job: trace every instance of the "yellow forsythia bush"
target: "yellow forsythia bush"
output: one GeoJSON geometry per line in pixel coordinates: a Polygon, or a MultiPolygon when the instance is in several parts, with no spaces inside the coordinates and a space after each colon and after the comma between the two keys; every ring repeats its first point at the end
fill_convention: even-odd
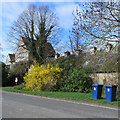
{"type": "Polygon", "coordinates": [[[52,86],[56,85],[56,84],[60,77],[60,74],[62,70],[58,65],[54,66],[50,65],[50,64],[38,66],[40,65],[36,62],[34,62],[34,66],[31,68],[29,72],[25,74],[24,79],[24,83],[25,87],[23,89],[35,91],[33,90],[41,90],[42,88],[47,89],[51,87],[52,86]]]}

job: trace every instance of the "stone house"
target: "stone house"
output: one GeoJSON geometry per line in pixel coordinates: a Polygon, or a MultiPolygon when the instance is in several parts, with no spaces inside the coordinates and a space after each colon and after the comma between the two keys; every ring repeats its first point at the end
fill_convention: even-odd
{"type": "Polygon", "coordinates": [[[15,63],[15,54],[8,54],[6,62],[6,65],[9,67],[7,68],[11,68],[15,63]]]}
{"type": "Polygon", "coordinates": [[[24,43],[22,38],[20,38],[17,48],[17,50],[15,54],[15,61],[16,63],[24,61],[28,61],[29,59],[29,52],[26,48],[26,45],[24,43]]]}
{"type": "Polygon", "coordinates": [[[13,68],[11,67],[16,63],[26,61],[28,61],[29,53],[29,51],[25,49],[26,46],[25,45],[22,38],[20,38],[19,43],[18,42],[16,53],[12,54],[8,54],[6,62],[6,64],[9,68],[13,68]]]}
{"type": "MultiPolygon", "coordinates": [[[[13,65],[13,64],[22,62],[26,62],[30,60],[29,55],[30,54],[29,50],[26,49],[26,45],[24,41],[24,38],[21,37],[18,43],[18,44],[17,48],[16,53],[12,54],[8,54],[6,62],[6,64],[10,69],[13,65]]],[[[45,58],[50,57],[55,57],[55,51],[51,44],[50,43],[46,43],[45,46],[44,51],[45,57],[44,55],[45,58]]]]}
{"type": "Polygon", "coordinates": [[[74,54],[67,54],[70,52],[65,52],[64,59],[68,59],[69,62],[68,61],[68,65],[69,63],[72,58],[72,62],[74,60],[76,65],[82,65],[84,67],[89,67],[87,68],[91,67],[92,69],[93,67],[91,76],[93,79],[94,84],[105,84],[103,85],[111,84],[118,85],[118,75],[119,77],[118,70],[119,69],[118,67],[119,63],[118,65],[118,47],[120,46],[113,46],[112,44],[108,43],[102,48],[104,49],[96,49],[98,48],[94,46],[90,47],[90,50],[86,52],[86,51],[77,50],[74,54]]]}

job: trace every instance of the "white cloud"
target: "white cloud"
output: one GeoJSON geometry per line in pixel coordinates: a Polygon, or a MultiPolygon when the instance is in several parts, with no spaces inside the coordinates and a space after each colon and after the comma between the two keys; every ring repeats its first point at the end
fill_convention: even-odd
{"type": "Polygon", "coordinates": [[[59,17],[60,25],[62,27],[65,29],[69,30],[71,27],[73,23],[73,18],[72,13],[76,8],[77,4],[73,3],[64,3],[66,4],[56,6],[55,9],[55,11],[58,17],[59,17]]]}
{"type": "Polygon", "coordinates": [[[16,19],[17,21],[18,16],[24,11],[27,6],[27,4],[22,4],[22,7],[20,3],[16,2],[11,3],[5,2],[7,3],[2,3],[2,15],[3,21],[5,18],[6,22],[5,20],[6,24],[7,25],[8,25],[15,21],[16,19]]]}

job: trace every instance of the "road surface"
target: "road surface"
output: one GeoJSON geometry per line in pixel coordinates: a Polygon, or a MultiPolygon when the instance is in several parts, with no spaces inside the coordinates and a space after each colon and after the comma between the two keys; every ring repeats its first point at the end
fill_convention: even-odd
{"type": "Polygon", "coordinates": [[[78,102],[71,102],[69,101],[56,99],[43,97],[31,95],[28,95],[16,93],[2,92],[2,118],[118,118],[118,110],[115,108],[111,108],[99,106],[92,105],[80,103],[78,102]]]}

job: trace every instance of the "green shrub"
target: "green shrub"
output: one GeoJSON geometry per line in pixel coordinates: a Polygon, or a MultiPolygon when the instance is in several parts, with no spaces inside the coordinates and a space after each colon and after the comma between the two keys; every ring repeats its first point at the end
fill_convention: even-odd
{"type": "Polygon", "coordinates": [[[14,86],[14,89],[19,90],[21,90],[25,87],[23,86],[25,85],[22,84],[14,86]]]}
{"type": "Polygon", "coordinates": [[[9,69],[6,64],[5,64],[1,62],[0,65],[1,63],[0,67],[2,67],[2,85],[3,87],[8,86],[13,86],[14,84],[14,80],[12,79],[10,79],[9,74],[9,69]]]}
{"type": "Polygon", "coordinates": [[[66,58],[63,57],[59,58],[51,63],[51,64],[55,65],[53,64],[59,64],[60,68],[62,68],[63,69],[61,75],[62,76],[60,80],[57,83],[57,89],[55,90],[70,92],[90,92],[91,90],[92,80],[89,76],[89,74],[93,72],[92,68],[90,67],[92,66],[81,67],[81,66],[84,62],[84,55],[82,55],[78,57],[74,56],[76,55],[71,55],[66,58]],[[80,67],[77,67],[78,66],[80,67]]]}
{"type": "MultiPolygon", "coordinates": [[[[15,77],[19,78],[18,79],[18,84],[21,84],[23,81],[23,77],[28,70],[27,67],[28,69],[28,63],[24,62],[20,62],[15,64],[14,64],[12,68],[10,70],[10,74],[9,72],[10,76],[9,74],[11,81],[13,79],[15,81],[15,77]]],[[[14,83],[15,86],[15,82],[14,83]]]]}
{"type": "Polygon", "coordinates": [[[91,91],[91,87],[92,83],[93,83],[91,77],[90,79],[89,73],[86,68],[79,66],[77,67],[73,67],[75,68],[70,67],[68,71],[68,68],[66,72],[65,70],[67,69],[65,69],[62,71],[63,75],[62,80],[62,84],[60,88],[60,90],[67,92],[89,92],[91,91]]]}
{"type": "Polygon", "coordinates": [[[61,73],[61,79],[57,81],[55,88],[57,88],[54,90],[58,91],[61,90],[61,86],[63,86],[63,81],[67,79],[68,79],[68,74],[69,70],[75,67],[76,65],[75,58],[72,56],[67,57],[69,58],[62,58],[64,57],[59,58],[55,61],[53,61],[55,62],[51,64],[54,64],[52,65],[59,64],[59,67],[63,69],[61,73]]]}

